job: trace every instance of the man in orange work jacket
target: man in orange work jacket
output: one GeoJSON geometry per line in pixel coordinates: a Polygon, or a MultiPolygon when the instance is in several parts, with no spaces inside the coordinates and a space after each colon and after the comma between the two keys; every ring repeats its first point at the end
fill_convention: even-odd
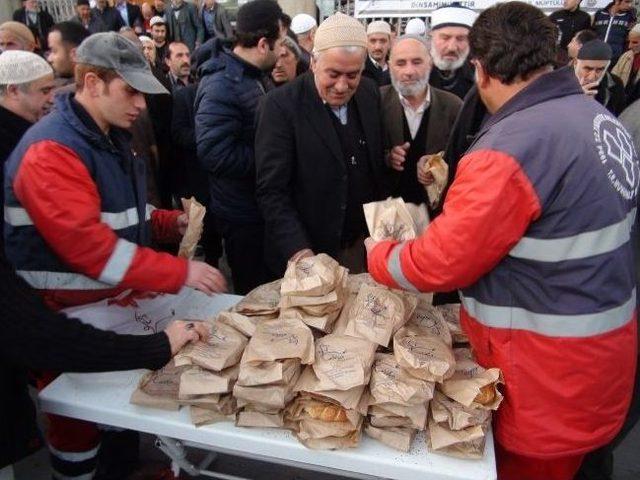
{"type": "Polygon", "coordinates": [[[630,233],[635,217],[640,170],[632,142],[624,127],[601,106],[584,96],[570,69],[552,70],[557,30],[539,9],[517,1],[494,6],[481,14],[471,30],[470,41],[479,95],[491,114],[462,160],[447,196],[442,213],[417,240],[400,243],[367,241],[369,271],[377,281],[393,287],[428,292],[461,289],[461,322],[482,365],[502,368],[505,380],[505,399],[495,419],[499,479],[503,480],[572,480],[585,454],[611,441],[622,425],[631,399],[637,355],[635,275],[630,233]]]}

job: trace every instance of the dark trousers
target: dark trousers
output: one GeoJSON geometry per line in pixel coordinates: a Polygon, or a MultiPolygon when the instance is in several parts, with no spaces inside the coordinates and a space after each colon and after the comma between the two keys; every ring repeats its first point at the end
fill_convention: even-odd
{"type": "Polygon", "coordinates": [[[256,287],[267,282],[271,279],[264,262],[264,227],[263,223],[255,224],[233,223],[218,219],[218,229],[224,241],[224,248],[231,271],[235,294],[244,295],[256,287]]]}

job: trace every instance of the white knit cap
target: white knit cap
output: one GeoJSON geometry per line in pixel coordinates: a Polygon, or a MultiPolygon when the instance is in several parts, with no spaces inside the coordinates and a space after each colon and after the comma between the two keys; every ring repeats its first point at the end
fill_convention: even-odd
{"type": "Polygon", "coordinates": [[[307,14],[302,13],[294,16],[291,22],[291,29],[296,35],[305,33],[311,30],[312,28],[317,27],[317,23],[315,19],[311,16],[307,14]]]}
{"type": "Polygon", "coordinates": [[[637,34],[635,35],[640,35],[640,24],[636,23],[632,29],[631,29],[630,33],[637,34]]]}
{"type": "Polygon", "coordinates": [[[37,54],[31,52],[15,50],[9,50],[0,54],[0,85],[16,85],[30,82],[53,74],[53,70],[49,63],[37,54]]]}
{"type": "Polygon", "coordinates": [[[478,16],[476,12],[468,8],[463,6],[457,2],[451,3],[451,5],[439,8],[432,12],[431,21],[431,29],[434,30],[449,26],[457,26],[466,27],[470,29],[478,16]]]}
{"type": "Polygon", "coordinates": [[[391,35],[391,27],[387,22],[383,21],[372,21],[368,26],[366,31],[367,35],[376,34],[382,34],[391,35]]]}
{"type": "Polygon", "coordinates": [[[159,16],[155,16],[151,18],[149,23],[151,27],[158,24],[163,25],[167,24],[166,23],[165,19],[163,17],[159,16]]]}
{"type": "Polygon", "coordinates": [[[424,36],[426,33],[426,25],[424,21],[419,18],[411,18],[407,23],[405,29],[405,35],[411,35],[424,36]]]}
{"type": "Polygon", "coordinates": [[[318,52],[332,48],[339,47],[348,47],[355,46],[367,48],[367,36],[365,28],[357,19],[339,12],[337,12],[324,20],[318,28],[315,35],[314,42],[314,51],[318,52]]]}
{"type": "Polygon", "coordinates": [[[143,35],[142,35],[138,37],[139,40],[144,43],[145,42],[153,42],[153,41],[150,37],[143,35]]]}

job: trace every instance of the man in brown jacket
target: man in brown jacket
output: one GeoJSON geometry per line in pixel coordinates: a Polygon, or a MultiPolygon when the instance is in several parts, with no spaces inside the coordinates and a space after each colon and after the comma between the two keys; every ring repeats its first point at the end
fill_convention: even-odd
{"type": "Polygon", "coordinates": [[[423,185],[425,177],[418,175],[425,161],[425,155],[437,153],[445,149],[454,122],[462,104],[461,100],[455,95],[433,87],[428,84],[432,63],[427,44],[423,38],[409,35],[401,37],[395,42],[391,50],[389,65],[391,75],[392,85],[381,88],[381,104],[387,164],[396,171],[393,192],[393,197],[402,197],[405,201],[420,204],[428,201],[423,185]]]}

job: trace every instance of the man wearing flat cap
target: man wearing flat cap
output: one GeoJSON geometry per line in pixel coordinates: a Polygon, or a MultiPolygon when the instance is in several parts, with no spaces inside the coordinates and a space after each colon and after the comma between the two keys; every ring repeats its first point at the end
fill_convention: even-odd
{"type": "MultiPolygon", "coordinates": [[[[126,291],[176,293],[185,285],[210,293],[225,290],[224,279],[217,270],[201,262],[189,261],[149,249],[152,237],[159,241],[178,240],[189,222],[182,212],[155,209],[146,203],[145,162],[131,149],[130,136],[126,131],[145,107],[144,93],[155,94],[168,93],[153,75],[141,51],[133,42],[113,31],[91,35],[77,48],[75,70],[76,92],[55,96],[55,109],[27,131],[7,161],[4,183],[5,205],[4,214],[5,252],[17,273],[35,289],[53,309],[93,302],[119,295],[126,291]]],[[[65,478],[85,475],[88,479],[96,467],[99,435],[95,425],[52,415],[48,435],[53,458],[54,478],[65,478]]],[[[41,388],[56,376],[49,371],[37,380],[41,388]]],[[[129,465],[125,458],[120,462],[106,462],[126,469],[129,465]]],[[[115,478],[125,478],[128,472],[120,472],[115,478]]]]}
{"type": "Polygon", "coordinates": [[[585,94],[590,95],[616,116],[620,114],[626,105],[624,87],[621,80],[616,76],[607,71],[610,65],[612,56],[612,48],[602,40],[596,39],[585,43],[578,52],[574,68],[575,73],[585,94]]]}
{"type": "Polygon", "coordinates": [[[367,53],[367,38],[365,29],[356,19],[337,12],[321,24],[316,33],[311,71],[292,82],[268,94],[259,113],[256,140],[257,196],[266,224],[266,259],[275,273],[282,275],[288,260],[323,252],[332,256],[355,273],[365,271],[365,254],[362,242],[367,229],[361,204],[384,198],[384,179],[386,172],[382,152],[378,87],[361,75],[367,53]]]}
{"type": "Polygon", "coordinates": [[[470,9],[462,6],[459,2],[454,2],[448,6],[442,7],[433,11],[431,19],[431,55],[433,59],[434,67],[431,72],[430,84],[435,87],[452,93],[463,99],[474,83],[473,69],[467,60],[469,53],[469,32],[478,14],[470,9]]]}
{"type": "Polygon", "coordinates": [[[391,45],[391,27],[386,21],[374,21],[369,24],[367,28],[367,45],[368,53],[365,64],[363,75],[373,80],[380,86],[390,85],[391,83],[387,59],[391,45]]]}

